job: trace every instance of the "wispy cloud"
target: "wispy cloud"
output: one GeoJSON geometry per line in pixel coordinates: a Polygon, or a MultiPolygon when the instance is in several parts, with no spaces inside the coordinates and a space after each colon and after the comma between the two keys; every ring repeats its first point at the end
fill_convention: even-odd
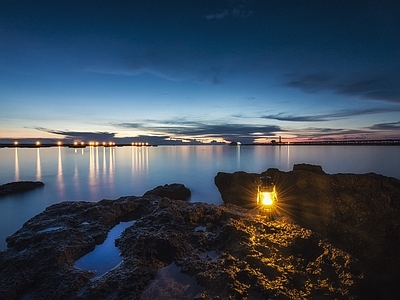
{"type": "Polygon", "coordinates": [[[228,0],[230,1],[225,1],[226,8],[218,10],[218,12],[208,13],[210,14],[205,15],[205,18],[209,20],[216,19],[222,19],[231,16],[237,18],[245,18],[249,17],[254,14],[254,11],[248,7],[249,1],[243,0],[228,0]]]}
{"type": "MultiPolygon", "coordinates": [[[[139,47],[131,46],[128,51],[121,55],[120,60],[110,65],[100,65],[86,67],[84,70],[88,72],[102,74],[130,76],[137,76],[143,74],[148,74],[172,81],[189,81],[217,85],[223,82],[223,76],[229,74],[233,66],[238,65],[228,60],[225,54],[219,53],[215,53],[212,55],[207,51],[199,49],[193,49],[181,43],[172,43],[168,44],[163,44],[162,47],[150,44],[139,47]]],[[[233,58],[235,61],[239,58],[233,58]]]]}
{"type": "Polygon", "coordinates": [[[259,125],[237,124],[210,124],[199,122],[188,121],[184,119],[178,120],[166,120],[162,122],[144,124],[144,122],[140,124],[136,123],[125,123],[117,124],[117,126],[133,129],[137,129],[154,133],[166,134],[171,138],[180,138],[184,139],[191,136],[193,139],[218,138],[226,140],[234,140],[239,141],[252,142],[256,136],[274,136],[278,133],[283,131],[283,129],[275,125],[259,125]]]}
{"type": "Polygon", "coordinates": [[[353,74],[349,77],[337,76],[320,73],[306,74],[308,75],[291,74],[287,76],[291,79],[283,85],[294,88],[300,89],[307,93],[315,93],[323,91],[330,91],[337,94],[359,97],[365,99],[369,99],[399,103],[400,103],[400,77],[399,73],[390,72],[381,74],[378,72],[374,74],[370,74],[368,72],[360,74],[353,74]]]}
{"type": "Polygon", "coordinates": [[[213,140],[226,141],[239,141],[243,143],[252,143],[256,138],[269,137],[273,137],[284,131],[279,126],[271,125],[226,124],[211,124],[189,121],[184,118],[173,120],[166,120],[161,122],[153,120],[145,120],[142,122],[122,123],[113,125],[118,128],[130,129],[146,133],[134,136],[117,137],[115,133],[109,132],[100,132],[96,131],[92,132],[87,131],[83,132],[51,129],[40,127],[36,127],[37,130],[58,135],[67,140],[79,140],[108,141],[113,140],[121,143],[142,142],[148,142],[152,144],[177,144],[182,143],[199,144],[204,141],[209,142],[213,140]]]}
{"type": "Polygon", "coordinates": [[[254,14],[254,11],[241,8],[233,8],[235,9],[227,10],[229,9],[224,9],[223,11],[216,13],[211,13],[206,15],[205,18],[209,20],[214,19],[222,19],[226,17],[231,16],[239,18],[245,18],[249,17],[254,14]]]}
{"type": "Polygon", "coordinates": [[[41,127],[36,127],[37,130],[49,133],[60,135],[69,140],[81,139],[84,140],[100,140],[102,141],[111,140],[115,138],[115,133],[105,132],[81,132],[64,130],[59,130],[49,129],[41,127]]]}
{"type": "Polygon", "coordinates": [[[225,8],[222,12],[216,13],[211,13],[206,15],[205,17],[210,20],[211,19],[221,19],[229,15],[231,13],[226,9],[225,8]]]}
{"type": "Polygon", "coordinates": [[[373,130],[388,131],[397,131],[399,134],[399,138],[400,136],[400,120],[399,122],[395,122],[385,123],[374,124],[374,125],[369,128],[373,130]]]}
{"type": "Polygon", "coordinates": [[[331,128],[308,127],[306,128],[298,128],[295,133],[296,139],[305,140],[342,140],[373,139],[374,137],[370,130],[355,129],[331,128]]]}
{"type": "Polygon", "coordinates": [[[293,115],[288,115],[284,113],[280,113],[273,115],[262,115],[261,118],[266,119],[271,119],[280,121],[301,122],[320,122],[329,121],[337,119],[341,119],[351,117],[376,114],[385,113],[389,112],[400,111],[400,107],[390,107],[386,108],[377,108],[359,109],[355,109],[341,110],[336,112],[324,114],[306,115],[299,116],[293,115]]]}

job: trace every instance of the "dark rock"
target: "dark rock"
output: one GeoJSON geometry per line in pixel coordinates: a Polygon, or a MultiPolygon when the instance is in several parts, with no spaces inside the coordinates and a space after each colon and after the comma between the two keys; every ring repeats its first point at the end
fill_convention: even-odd
{"type": "Polygon", "coordinates": [[[40,187],[44,186],[44,183],[39,181],[34,182],[32,181],[19,181],[17,182],[13,182],[0,185],[0,197],[12,194],[20,193],[24,192],[40,187]]]}
{"type": "Polygon", "coordinates": [[[0,252],[0,299],[15,299],[26,297],[33,299],[141,299],[149,286],[163,286],[157,284],[159,272],[170,266],[179,267],[181,272],[168,278],[169,285],[159,295],[169,299],[298,299],[327,298],[354,299],[358,294],[363,275],[361,265],[347,253],[335,247],[320,235],[297,225],[287,218],[268,220],[247,210],[234,205],[218,206],[202,203],[190,203],[151,195],[144,197],[126,197],[115,200],[102,200],[97,203],[81,202],[64,202],[50,206],[43,212],[26,222],[23,227],[7,239],[8,249],[0,252]],[[94,279],[92,272],[74,268],[75,261],[87,253],[104,240],[109,230],[120,221],[133,219],[137,221],[125,230],[115,242],[124,259],[122,263],[99,278],[94,279]],[[182,277],[188,277],[194,280],[181,283],[182,277]]]}
{"type": "Polygon", "coordinates": [[[224,203],[229,203],[249,208],[255,207],[256,202],[257,190],[258,182],[260,175],[258,174],[251,174],[241,171],[232,174],[228,173],[220,172],[215,176],[214,181],[220,193],[224,203]]]}
{"type": "MultiPolygon", "coordinates": [[[[362,261],[367,268],[364,293],[362,297],[373,298],[387,298],[399,292],[395,288],[400,278],[400,219],[400,180],[372,173],[364,174],[326,174],[320,166],[301,164],[294,166],[293,171],[283,172],[276,169],[269,169],[261,174],[249,174],[241,172],[230,174],[217,174],[215,182],[225,203],[234,203],[245,207],[249,207],[249,200],[247,195],[236,191],[251,190],[255,192],[250,198],[255,199],[256,188],[250,183],[252,178],[256,178],[260,176],[271,176],[276,186],[278,199],[275,212],[279,215],[289,215],[301,226],[319,233],[328,238],[334,245],[347,251],[362,261]]],[[[303,257],[307,254],[312,260],[319,252],[300,253],[298,248],[299,240],[292,244],[292,251],[303,257]]],[[[253,206],[257,203],[253,200],[253,206]]]]}
{"type": "Polygon", "coordinates": [[[158,186],[155,188],[151,190],[146,192],[144,195],[145,196],[151,195],[161,197],[166,197],[170,199],[181,200],[187,200],[190,198],[191,194],[190,189],[186,188],[183,184],[172,183],[174,184],[166,184],[163,186],[158,186]]]}
{"type": "Polygon", "coordinates": [[[301,164],[294,164],[293,169],[293,171],[306,171],[313,172],[319,174],[326,174],[323,170],[321,166],[317,165],[312,165],[303,163],[301,164]]]}

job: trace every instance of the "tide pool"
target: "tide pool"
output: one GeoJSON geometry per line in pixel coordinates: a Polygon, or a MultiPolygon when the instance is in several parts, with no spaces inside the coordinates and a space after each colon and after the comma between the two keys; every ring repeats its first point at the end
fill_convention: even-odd
{"type": "Polygon", "coordinates": [[[117,225],[111,229],[105,241],[101,244],[96,246],[93,251],[85,255],[75,262],[75,267],[77,268],[86,270],[95,271],[95,278],[103,275],[109,271],[116,267],[122,262],[122,258],[118,249],[115,245],[115,239],[117,239],[125,229],[132,225],[136,222],[135,220],[127,222],[122,222],[117,225]]]}

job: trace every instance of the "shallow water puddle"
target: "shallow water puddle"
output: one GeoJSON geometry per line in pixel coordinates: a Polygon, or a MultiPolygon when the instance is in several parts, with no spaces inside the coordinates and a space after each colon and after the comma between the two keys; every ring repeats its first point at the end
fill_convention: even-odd
{"type": "Polygon", "coordinates": [[[147,299],[193,299],[197,294],[201,293],[204,289],[198,285],[194,277],[188,275],[180,272],[180,267],[173,263],[168,266],[160,269],[159,269],[156,276],[144,290],[141,297],[142,300],[147,299]]]}
{"type": "Polygon", "coordinates": [[[96,270],[95,277],[99,277],[106,273],[120,264],[122,260],[118,249],[115,245],[115,240],[119,237],[123,230],[134,224],[137,221],[135,220],[127,222],[122,222],[117,225],[111,229],[105,241],[101,245],[97,245],[93,251],[87,254],[76,261],[75,266],[76,268],[94,271],[96,270]]]}

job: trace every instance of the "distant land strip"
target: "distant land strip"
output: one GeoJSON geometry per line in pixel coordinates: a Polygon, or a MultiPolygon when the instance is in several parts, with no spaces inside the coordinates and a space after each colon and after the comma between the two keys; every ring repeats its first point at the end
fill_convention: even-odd
{"type": "Polygon", "coordinates": [[[88,144],[83,144],[85,145],[80,144],[76,145],[72,144],[65,144],[43,143],[39,144],[25,143],[18,144],[8,143],[0,143],[0,148],[32,148],[53,147],[63,147],[76,148],[97,147],[121,147],[125,146],[142,147],[154,147],[158,145],[143,144],[145,143],[129,144],[124,143],[122,144],[117,144],[115,143],[111,145],[107,143],[107,144],[92,145],[88,144]]]}
{"type": "Polygon", "coordinates": [[[277,142],[258,144],[250,144],[253,145],[395,145],[399,146],[400,144],[400,139],[394,140],[396,139],[391,139],[389,140],[342,140],[320,141],[311,141],[289,142],[277,142]]]}
{"type": "MultiPolygon", "coordinates": [[[[310,141],[288,142],[284,141],[280,142],[273,141],[266,143],[249,143],[244,144],[238,142],[234,142],[225,145],[236,146],[269,146],[292,145],[360,145],[375,145],[396,146],[400,146],[400,139],[390,139],[386,140],[341,140],[319,141],[310,141]]],[[[41,144],[29,143],[23,143],[19,144],[13,143],[0,143],[0,148],[29,148],[52,147],[86,148],[87,147],[122,147],[126,146],[141,147],[155,147],[159,145],[151,145],[147,143],[123,143],[119,144],[113,143],[107,143],[95,145],[91,144],[76,144],[45,143],[41,144]]],[[[213,144],[203,144],[200,146],[211,145],[213,144]]],[[[176,145],[182,145],[181,143],[176,145]]],[[[171,146],[170,144],[167,145],[171,146]]]]}

